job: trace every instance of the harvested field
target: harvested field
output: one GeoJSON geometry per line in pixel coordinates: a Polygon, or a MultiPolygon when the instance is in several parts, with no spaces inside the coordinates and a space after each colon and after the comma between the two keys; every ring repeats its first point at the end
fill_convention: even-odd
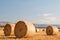
{"type": "Polygon", "coordinates": [[[0,28],[0,40],[60,40],[60,33],[59,31],[57,35],[46,35],[46,31],[40,31],[41,29],[39,27],[39,32],[35,33],[37,34],[33,36],[35,37],[31,37],[27,38],[26,37],[22,38],[17,38],[13,35],[9,36],[4,36],[3,28],[0,28]]]}

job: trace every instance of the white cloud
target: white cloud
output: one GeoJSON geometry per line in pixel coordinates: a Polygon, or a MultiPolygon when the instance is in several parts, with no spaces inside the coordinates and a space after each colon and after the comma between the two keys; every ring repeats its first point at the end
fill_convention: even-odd
{"type": "Polygon", "coordinates": [[[55,21],[58,19],[55,17],[45,17],[46,20],[55,21]]]}
{"type": "Polygon", "coordinates": [[[50,21],[42,19],[40,19],[39,22],[43,24],[47,24],[51,22],[50,21]]]}
{"type": "Polygon", "coordinates": [[[49,13],[48,13],[41,14],[45,17],[50,16],[53,14],[49,13]]]}
{"type": "Polygon", "coordinates": [[[44,24],[48,23],[46,24],[55,23],[57,22],[57,18],[55,17],[45,17],[45,19],[40,19],[40,21],[39,19],[40,23],[46,23],[44,24]]]}
{"type": "Polygon", "coordinates": [[[57,18],[55,17],[54,16],[52,13],[43,13],[41,17],[43,18],[38,21],[41,23],[49,24],[52,23],[56,23],[57,22],[57,18]]]}
{"type": "Polygon", "coordinates": [[[50,23],[48,24],[52,23],[56,23],[57,22],[57,18],[55,17],[54,16],[52,13],[43,13],[41,17],[43,18],[38,21],[41,23],[46,23],[44,24],[48,23],[46,24],[50,23]]]}
{"type": "Polygon", "coordinates": [[[50,17],[49,20],[53,22],[57,21],[57,18],[55,17],[50,17]]]}
{"type": "Polygon", "coordinates": [[[51,13],[43,13],[45,14],[41,14],[35,17],[36,18],[32,21],[36,23],[47,24],[55,24],[59,22],[60,21],[56,16],[51,13]]]}

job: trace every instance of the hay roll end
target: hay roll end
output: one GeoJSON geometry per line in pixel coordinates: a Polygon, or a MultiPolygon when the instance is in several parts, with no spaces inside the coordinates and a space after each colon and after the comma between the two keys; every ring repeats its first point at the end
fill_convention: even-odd
{"type": "Polygon", "coordinates": [[[3,30],[4,32],[5,37],[6,36],[10,36],[12,34],[13,36],[14,32],[15,24],[6,24],[3,30]]]}
{"type": "Polygon", "coordinates": [[[58,32],[58,28],[55,26],[48,26],[46,29],[46,34],[49,35],[56,35],[58,32]]]}
{"type": "Polygon", "coordinates": [[[35,32],[35,27],[32,23],[25,21],[18,21],[16,24],[14,31],[16,37],[20,38],[25,37],[29,37],[34,35],[36,31],[35,32]]]}

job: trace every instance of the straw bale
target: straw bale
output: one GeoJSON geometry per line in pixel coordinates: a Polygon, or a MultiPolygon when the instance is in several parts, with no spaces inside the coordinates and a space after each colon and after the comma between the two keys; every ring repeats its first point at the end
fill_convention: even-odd
{"type": "Polygon", "coordinates": [[[54,35],[58,33],[58,28],[55,26],[48,26],[46,29],[46,34],[49,35],[54,35]]]}
{"type": "Polygon", "coordinates": [[[19,38],[26,37],[31,37],[35,34],[36,30],[35,32],[35,27],[32,23],[25,21],[18,21],[16,24],[14,31],[15,36],[19,38]]]}

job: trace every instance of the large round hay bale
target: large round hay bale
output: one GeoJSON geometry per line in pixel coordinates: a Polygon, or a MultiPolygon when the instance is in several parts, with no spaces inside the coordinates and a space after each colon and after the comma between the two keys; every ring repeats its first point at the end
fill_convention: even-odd
{"type": "Polygon", "coordinates": [[[53,35],[57,34],[58,30],[59,29],[55,26],[48,26],[46,29],[46,34],[49,35],[53,35]]]}
{"type": "Polygon", "coordinates": [[[5,36],[9,36],[14,34],[14,30],[15,24],[6,24],[3,30],[4,30],[4,34],[5,36]]]}
{"type": "Polygon", "coordinates": [[[26,37],[32,37],[34,35],[36,31],[35,32],[35,27],[32,23],[25,21],[18,21],[15,26],[14,32],[15,36],[19,38],[26,37]]]}

